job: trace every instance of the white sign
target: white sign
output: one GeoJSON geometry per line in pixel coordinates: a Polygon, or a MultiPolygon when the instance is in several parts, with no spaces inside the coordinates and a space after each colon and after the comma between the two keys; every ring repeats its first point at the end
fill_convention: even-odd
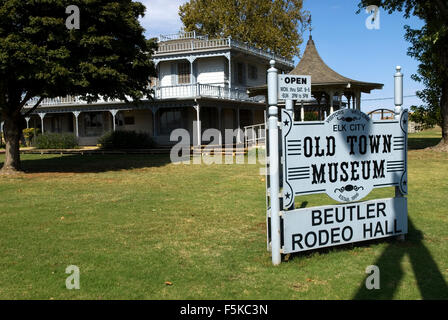
{"type": "Polygon", "coordinates": [[[401,112],[399,120],[373,120],[365,114],[357,110],[351,109],[342,109],[333,113],[324,121],[297,122],[293,120],[290,114],[282,109],[282,129],[283,183],[283,198],[284,208],[288,208],[292,205],[295,196],[321,193],[325,193],[333,199],[339,202],[347,202],[358,201],[366,196],[375,188],[397,186],[402,194],[407,194],[407,127],[408,115],[407,111],[401,112]]]}
{"type": "Polygon", "coordinates": [[[378,199],[370,201],[339,205],[316,207],[286,211],[283,212],[283,224],[284,228],[283,237],[284,242],[283,249],[284,254],[362,241],[406,234],[408,229],[407,222],[407,198],[403,197],[396,197],[398,198],[378,199]]]}
{"type": "Polygon", "coordinates": [[[283,75],[279,75],[278,98],[285,100],[292,100],[303,101],[312,100],[311,91],[311,75],[285,75],[281,74],[283,75]]]}

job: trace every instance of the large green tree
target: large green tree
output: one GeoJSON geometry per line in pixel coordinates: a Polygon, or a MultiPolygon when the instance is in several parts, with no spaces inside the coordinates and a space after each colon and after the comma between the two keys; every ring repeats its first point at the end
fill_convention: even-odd
{"type": "Polygon", "coordinates": [[[149,80],[156,72],[151,57],[156,47],[155,42],[144,38],[144,30],[138,20],[145,13],[145,8],[141,3],[127,0],[0,0],[0,113],[3,120],[6,145],[6,158],[1,173],[13,173],[20,169],[19,141],[24,117],[23,107],[32,100],[37,108],[43,98],[70,95],[80,96],[91,103],[101,97],[106,99],[139,100],[150,95],[149,80]],[[67,28],[66,21],[72,12],[66,13],[66,7],[74,5],[80,9],[79,29],[67,28]]]}
{"type": "Polygon", "coordinates": [[[409,26],[405,26],[405,37],[412,45],[408,50],[408,55],[417,59],[420,63],[418,67],[417,74],[412,75],[412,78],[423,83],[426,89],[418,92],[418,96],[426,103],[426,107],[429,113],[440,112],[440,123],[442,127],[442,139],[436,148],[448,152],[448,0],[361,0],[359,7],[363,8],[373,4],[391,13],[395,11],[403,12],[404,16],[408,18],[413,15],[421,19],[424,23],[422,29],[413,29],[409,26]]]}
{"type": "Polygon", "coordinates": [[[179,14],[184,26],[185,31],[194,31],[214,37],[231,37],[237,40],[243,41],[260,48],[270,50],[289,58],[299,54],[299,47],[303,40],[301,35],[308,22],[308,15],[303,9],[303,0],[191,0],[180,7],[179,14]]]}

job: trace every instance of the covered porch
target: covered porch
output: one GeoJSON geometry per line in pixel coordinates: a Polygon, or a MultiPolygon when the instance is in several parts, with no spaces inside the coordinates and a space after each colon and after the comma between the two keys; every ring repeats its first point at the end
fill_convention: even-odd
{"type": "Polygon", "coordinates": [[[211,143],[203,140],[203,133],[208,129],[216,129],[220,132],[219,141],[210,141],[214,144],[224,144],[225,129],[236,131],[232,143],[242,143],[244,139],[242,130],[247,126],[264,122],[264,113],[265,109],[263,104],[252,102],[242,102],[201,98],[197,99],[179,101],[147,102],[137,106],[121,104],[105,105],[101,107],[67,106],[55,108],[49,107],[39,108],[30,115],[25,118],[27,128],[38,128],[43,133],[72,133],[78,138],[79,146],[94,146],[98,144],[99,138],[107,132],[119,130],[142,132],[149,134],[157,145],[164,146],[172,145],[178,142],[170,140],[172,131],[176,129],[184,129],[188,131],[191,145],[199,145],[211,143]]]}

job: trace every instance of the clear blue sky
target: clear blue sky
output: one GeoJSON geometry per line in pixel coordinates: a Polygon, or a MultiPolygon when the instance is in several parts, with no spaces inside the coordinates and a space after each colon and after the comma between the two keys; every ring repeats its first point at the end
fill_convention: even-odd
{"type": "MultiPolygon", "coordinates": [[[[421,84],[412,80],[410,76],[417,71],[418,62],[406,54],[410,45],[404,38],[404,25],[409,25],[416,28],[422,26],[422,22],[414,18],[404,19],[401,13],[388,14],[380,9],[380,30],[370,30],[364,25],[368,15],[364,10],[356,15],[358,0],[304,0],[304,8],[311,12],[313,29],[312,34],[318,51],[325,62],[338,73],[357,80],[384,83],[384,90],[375,90],[370,94],[363,94],[362,111],[368,111],[378,107],[393,108],[393,99],[385,100],[369,101],[365,99],[377,99],[393,97],[393,77],[396,65],[401,65],[404,75],[404,95],[415,95],[415,91],[423,88],[421,84]]],[[[147,37],[153,37],[162,34],[177,33],[182,26],[178,16],[177,9],[186,0],[141,0],[147,6],[147,15],[142,21],[143,26],[147,29],[147,37]]],[[[404,99],[404,106],[408,107],[413,104],[420,104],[419,98],[414,97],[404,99]]],[[[304,35],[305,40],[301,47],[303,53],[309,34],[308,30],[304,35]]],[[[296,57],[295,62],[300,61],[296,57]]]]}

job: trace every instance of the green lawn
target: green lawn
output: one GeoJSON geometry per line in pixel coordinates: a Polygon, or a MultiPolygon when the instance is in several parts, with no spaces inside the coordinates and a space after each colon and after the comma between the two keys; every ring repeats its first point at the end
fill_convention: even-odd
{"type": "MultiPolygon", "coordinates": [[[[432,130],[410,136],[409,169],[409,205],[410,231],[405,242],[401,243],[391,239],[294,255],[277,267],[272,267],[270,256],[266,249],[265,200],[265,182],[259,171],[261,165],[173,165],[166,156],[124,155],[73,156],[22,155],[25,174],[15,177],[0,177],[0,299],[341,299],[399,299],[448,298],[448,154],[420,150],[426,145],[435,144],[441,132],[432,130]],[[370,265],[379,265],[381,274],[381,290],[365,290],[365,268],[370,265]],[[65,267],[74,264],[81,270],[81,290],[65,289],[65,267]]],[[[311,206],[329,203],[328,197],[321,195],[297,199],[297,203],[311,206]]],[[[393,196],[393,189],[379,189],[370,194],[368,199],[393,196]]]]}

